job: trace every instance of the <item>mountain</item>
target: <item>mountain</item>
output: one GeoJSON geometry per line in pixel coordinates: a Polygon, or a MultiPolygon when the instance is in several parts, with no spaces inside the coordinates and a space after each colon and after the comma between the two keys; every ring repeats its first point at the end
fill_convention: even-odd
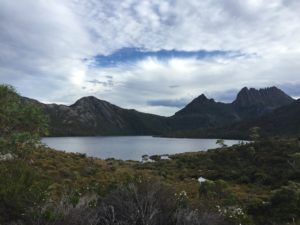
{"type": "Polygon", "coordinates": [[[238,116],[231,105],[219,102],[216,103],[214,99],[209,99],[203,94],[202,94],[187,105],[187,106],[175,113],[176,114],[168,119],[173,129],[177,130],[181,130],[194,129],[201,127],[214,127],[231,123],[240,120],[238,116]]]}
{"type": "Polygon", "coordinates": [[[260,116],[273,110],[279,107],[292,103],[295,100],[276,87],[272,87],[256,90],[258,89],[244,87],[238,94],[236,100],[232,104],[235,110],[243,119],[248,118],[254,118],[260,116]]]}
{"type": "Polygon", "coordinates": [[[262,137],[279,136],[300,136],[300,98],[290,104],[279,107],[270,112],[264,114],[264,115],[254,118],[245,119],[222,127],[218,127],[202,128],[187,130],[179,130],[169,133],[169,136],[176,137],[203,138],[213,138],[236,139],[249,139],[249,130],[253,127],[260,127],[260,133],[262,137]]]}
{"type": "Polygon", "coordinates": [[[296,100],[290,104],[276,109],[270,113],[263,116],[255,120],[255,125],[261,127],[261,128],[266,134],[275,135],[293,135],[295,134],[300,135],[300,99],[296,100]]]}
{"type": "Polygon", "coordinates": [[[87,97],[83,97],[70,106],[53,104],[44,104],[32,99],[23,98],[24,103],[31,103],[40,106],[49,119],[49,128],[51,136],[73,136],[96,135],[141,135],[160,134],[168,129],[168,125],[165,117],[139,112],[135,110],[124,109],[102,100],[101,100],[91,96],[87,97]]]}
{"type": "Polygon", "coordinates": [[[203,94],[196,98],[184,108],[175,113],[169,120],[173,130],[188,130],[204,128],[210,128],[221,127],[250,118],[256,118],[265,114],[279,107],[292,103],[295,100],[276,87],[267,88],[256,90],[258,89],[244,87],[237,95],[236,99],[231,103],[227,104],[219,102],[215,102],[214,99],[209,99],[203,94]]]}
{"type": "Polygon", "coordinates": [[[32,99],[23,98],[24,103],[32,103],[41,107],[42,109],[49,118],[49,125],[50,135],[55,136],[74,136],[97,135],[157,135],[195,137],[215,137],[218,133],[219,137],[229,136],[233,138],[244,137],[247,132],[249,127],[256,126],[260,126],[265,127],[267,133],[271,134],[272,129],[277,130],[275,121],[280,120],[279,126],[283,133],[297,132],[297,127],[293,126],[292,121],[296,120],[296,113],[290,114],[296,110],[295,100],[276,87],[272,87],[258,90],[253,88],[248,89],[245,86],[237,95],[236,99],[231,103],[227,103],[217,102],[213,99],[209,99],[203,94],[193,100],[183,108],[170,117],[166,117],[143,113],[130,109],[124,109],[105,101],[96,98],[92,96],[82,98],[78,100],[70,106],[53,104],[44,104],[32,99]],[[288,125],[283,124],[285,120],[290,121],[288,125]]]}
{"type": "Polygon", "coordinates": [[[274,136],[281,135],[287,136],[300,135],[300,99],[292,102],[291,104],[285,105],[263,115],[263,116],[243,121],[224,128],[222,129],[232,136],[239,134],[246,136],[249,134],[245,133],[252,127],[256,126],[261,128],[261,132],[262,136],[274,136]]]}

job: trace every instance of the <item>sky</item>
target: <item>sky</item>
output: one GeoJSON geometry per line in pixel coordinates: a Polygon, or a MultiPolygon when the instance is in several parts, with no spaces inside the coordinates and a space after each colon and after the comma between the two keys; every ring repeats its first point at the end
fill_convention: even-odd
{"type": "Polygon", "coordinates": [[[193,99],[203,93],[210,98],[225,102],[231,102],[243,86],[259,88],[277,86],[295,98],[300,97],[300,0],[294,0],[154,0],[81,0],[0,0],[0,83],[13,85],[21,95],[39,100],[45,103],[71,104],[83,96],[93,96],[125,108],[132,108],[145,112],[168,116],[173,114],[193,99]]]}

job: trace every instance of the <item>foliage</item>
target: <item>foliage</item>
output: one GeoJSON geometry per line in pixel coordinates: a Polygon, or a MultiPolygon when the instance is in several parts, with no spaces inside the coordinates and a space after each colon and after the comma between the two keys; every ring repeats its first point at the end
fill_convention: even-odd
{"type": "Polygon", "coordinates": [[[48,194],[45,191],[47,186],[47,182],[42,180],[34,170],[33,168],[32,168],[22,161],[18,160],[13,161],[0,162],[0,217],[0,224],[8,221],[21,219],[25,220],[31,217],[31,214],[28,213],[28,209],[36,207],[44,202],[48,194]]]}
{"type": "Polygon", "coordinates": [[[298,183],[290,182],[287,186],[283,186],[274,192],[270,200],[269,207],[272,214],[271,216],[279,222],[287,221],[292,222],[300,215],[300,184],[298,183]]]}
{"type": "Polygon", "coordinates": [[[40,204],[46,197],[44,192],[47,186],[47,182],[42,179],[29,164],[27,157],[30,155],[30,151],[35,148],[39,141],[39,136],[47,132],[46,120],[39,109],[33,106],[23,104],[20,97],[12,87],[4,85],[0,85],[0,171],[0,223],[12,220],[25,219],[31,216],[27,213],[29,208],[33,208],[40,204]]]}
{"type": "Polygon", "coordinates": [[[35,146],[35,144],[39,143],[39,136],[47,133],[47,121],[40,109],[32,105],[23,104],[20,97],[12,87],[4,85],[0,85],[0,153],[4,154],[10,152],[19,155],[23,155],[24,151],[35,146]]]}
{"type": "Polygon", "coordinates": [[[154,161],[158,161],[161,160],[161,156],[159,155],[154,155],[150,156],[150,159],[154,161]]]}
{"type": "Polygon", "coordinates": [[[61,204],[51,206],[43,210],[42,216],[38,217],[34,217],[29,221],[31,225],[39,224],[60,225],[67,224],[84,225],[82,224],[101,225],[105,224],[110,225],[130,225],[134,224],[141,225],[216,225],[220,224],[225,225],[224,218],[219,212],[197,207],[191,208],[190,204],[183,208],[179,206],[174,194],[174,190],[167,186],[151,180],[134,183],[130,183],[126,185],[121,185],[117,188],[109,193],[104,197],[100,198],[96,198],[97,204],[91,205],[89,201],[85,199],[83,204],[73,207],[69,205],[61,204]]]}
{"type": "Polygon", "coordinates": [[[202,198],[209,202],[213,203],[214,205],[218,204],[233,205],[236,203],[236,198],[235,196],[230,189],[228,183],[222,180],[221,180],[214,181],[206,181],[201,183],[199,189],[199,193],[200,199],[202,198]]]}
{"type": "Polygon", "coordinates": [[[298,152],[291,155],[291,157],[290,165],[291,165],[293,169],[299,173],[300,173],[300,152],[298,152]]]}
{"type": "Polygon", "coordinates": [[[221,148],[227,147],[227,145],[225,143],[224,139],[218,139],[216,142],[216,144],[220,145],[221,148]]]}
{"type": "Polygon", "coordinates": [[[251,129],[250,127],[249,133],[250,133],[249,135],[250,139],[254,141],[258,141],[260,138],[260,127],[252,127],[251,129]]]}
{"type": "MultiPolygon", "coordinates": [[[[197,220],[201,221],[205,219],[208,212],[208,218],[215,217],[226,221],[230,224],[259,224],[284,224],[293,220],[299,220],[297,213],[299,208],[293,201],[287,200],[295,197],[296,191],[300,182],[298,174],[291,165],[292,156],[299,151],[298,141],[293,139],[287,140],[280,139],[263,141],[203,152],[187,153],[170,156],[172,160],[160,160],[156,162],[144,163],[129,161],[125,162],[117,160],[103,160],[82,156],[78,154],[61,152],[42,147],[32,150],[27,157],[33,162],[29,163],[22,160],[24,167],[11,161],[11,174],[15,174],[12,169],[15,165],[25,172],[24,166],[32,171],[28,184],[39,187],[41,196],[45,196],[46,202],[35,200],[31,196],[29,192],[22,192],[27,199],[32,199],[33,203],[22,198],[12,198],[10,193],[3,194],[12,205],[22,205],[22,212],[28,215],[34,215],[41,220],[71,221],[78,220],[72,224],[79,224],[79,220],[90,221],[86,217],[91,219],[98,215],[99,211],[91,216],[92,211],[84,206],[76,208],[85,196],[93,193],[97,196],[101,196],[99,203],[107,213],[111,213],[110,203],[117,202],[124,204],[136,204],[132,193],[138,193],[139,199],[153,196],[156,201],[152,203],[157,206],[159,198],[164,202],[175,200],[176,209],[172,217],[181,222],[185,219],[185,224],[197,224],[197,220]],[[286,186],[295,192],[282,197],[286,186]],[[200,184],[197,180],[200,176],[209,180],[200,184]],[[60,202],[67,202],[62,206],[54,206],[60,202]],[[222,215],[219,215],[217,206],[220,206],[222,215]],[[35,208],[33,202],[38,202],[39,207],[35,208]],[[50,208],[48,202],[50,198],[53,202],[50,208]],[[238,209],[242,209],[243,215],[240,215],[238,209]],[[289,181],[293,182],[294,186],[289,185],[289,181]],[[112,200],[116,195],[119,200],[112,200]],[[168,200],[160,195],[165,195],[168,200]],[[157,194],[151,194],[153,190],[157,194]],[[281,210],[283,208],[292,210],[281,210]]],[[[18,190],[25,190],[26,184],[23,179],[9,182],[4,179],[1,185],[7,184],[5,189],[9,189],[13,184],[24,186],[18,190]]],[[[21,211],[14,209],[5,213],[11,218],[15,218],[13,211],[17,212],[21,211]]],[[[9,167],[1,162],[4,168],[9,167]]],[[[115,207],[115,214],[118,207],[115,207]]],[[[150,204],[149,199],[146,204],[150,204]]]]}

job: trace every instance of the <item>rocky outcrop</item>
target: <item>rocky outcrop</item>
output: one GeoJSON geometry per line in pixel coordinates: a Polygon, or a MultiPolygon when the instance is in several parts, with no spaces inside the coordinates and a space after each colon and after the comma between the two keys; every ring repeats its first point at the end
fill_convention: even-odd
{"type": "Polygon", "coordinates": [[[275,109],[282,106],[290,104],[295,100],[276,87],[272,87],[256,90],[258,89],[251,88],[249,89],[245,87],[238,94],[236,100],[232,104],[235,110],[239,115],[242,119],[249,118],[253,118],[264,115],[266,113],[270,112],[275,109]]]}

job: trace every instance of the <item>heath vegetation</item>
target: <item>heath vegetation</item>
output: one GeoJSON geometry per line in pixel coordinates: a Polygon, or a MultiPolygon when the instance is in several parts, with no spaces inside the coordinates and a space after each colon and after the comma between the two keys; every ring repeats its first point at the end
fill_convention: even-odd
{"type": "Polygon", "coordinates": [[[0,91],[0,224],[51,224],[132,225],[203,225],[232,224],[267,225],[300,224],[300,144],[298,138],[278,138],[260,139],[258,127],[252,130],[253,142],[228,147],[219,139],[220,148],[202,152],[186,153],[169,156],[170,160],[163,160],[158,156],[150,156],[151,162],[124,161],[111,159],[103,160],[86,156],[85,154],[69,153],[54,150],[42,145],[39,138],[47,133],[47,119],[35,105],[23,105],[19,96],[12,87],[1,85],[0,91]],[[204,178],[199,182],[198,177],[204,178]]]}

